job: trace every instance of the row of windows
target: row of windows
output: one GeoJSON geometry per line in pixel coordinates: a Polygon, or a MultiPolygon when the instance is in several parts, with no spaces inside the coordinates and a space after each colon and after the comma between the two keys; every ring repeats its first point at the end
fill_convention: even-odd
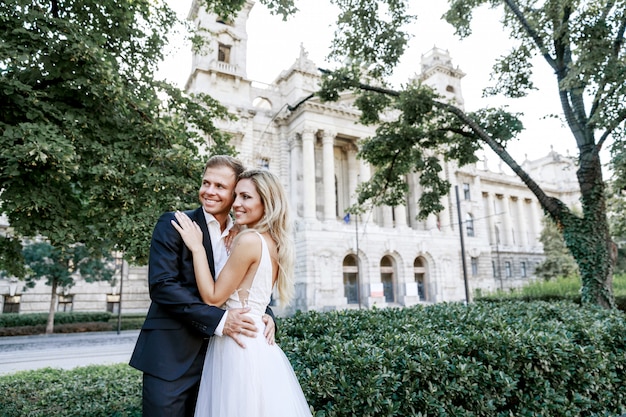
{"type": "MultiPolygon", "coordinates": [[[[494,278],[502,277],[502,273],[501,268],[502,270],[500,263],[496,261],[492,261],[492,273],[494,278]]],[[[504,261],[504,277],[509,278],[513,278],[513,269],[511,261],[504,261]]],[[[521,261],[520,264],[520,276],[523,278],[527,277],[527,266],[526,262],[521,261]]]]}
{"type": "MultiPolygon", "coordinates": [[[[344,258],[343,265],[343,273],[344,295],[347,299],[348,304],[359,304],[359,273],[358,260],[355,255],[349,255],[344,258]]],[[[393,264],[392,257],[386,256],[381,259],[380,266],[381,281],[383,288],[383,294],[385,302],[392,303],[396,302],[396,295],[394,289],[395,274],[393,264]]],[[[427,289],[426,274],[427,270],[423,258],[419,257],[415,259],[413,270],[415,283],[417,284],[417,295],[420,301],[427,301],[427,289]]]]}
{"type": "MultiPolygon", "coordinates": [[[[492,264],[492,272],[494,278],[499,278],[501,275],[501,266],[499,262],[493,259],[492,264]]],[[[513,278],[513,272],[512,263],[509,261],[504,261],[504,276],[507,278],[513,278]]],[[[471,271],[472,276],[478,276],[478,258],[472,257],[470,261],[471,271]]],[[[527,263],[523,260],[520,264],[520,277],[524,278],[528,276],[527,263]]]]}

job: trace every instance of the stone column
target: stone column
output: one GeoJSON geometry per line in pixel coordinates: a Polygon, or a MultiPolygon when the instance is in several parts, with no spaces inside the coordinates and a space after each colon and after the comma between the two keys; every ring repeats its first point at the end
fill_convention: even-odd
{"type": "Polygon", "coordinates": [[[301,142],[297,140],[295,136],[289,138],[288,142],[289,150],[289,180],[290,182],[289,193],[292,206],[295,209],[298,216],[303,217],[303,209],[301,205],[301,199],[299,195],[299,191],[301,188],[299,185],[299,172],[298,167],[302,167],[300,147],[299,146],[301,142]]]}
{"type": "Polygon", "coordinates": [[[334,141],[335,133],[330,131],[324,131],[322,139],[323,147],[323,178],[324,200],[324,219],[325,221],[336,219],[336,202],[335,183],[334,160],[334,141]]]}
{"type": "Polygon", "coordinates": [[[418,210],[417,201],[416,194],[417,196],[417,188],[416,173],[409,173],[407,177],[408,187],[409,188],[407,209],[409,218],[408,225],[410,228],[417,229],[417,214],[418,210]]]}
{"type": "Polygon", "coordinates": [[[539,202],[532,199],[529,202],[529,212],[531,217],[531,221],[533,226],[532,234],[529,240],[531,245],[535,247],[539,245],[539,237],[541,232],[543,228],[542,220],[544,215],[543,210],[539,202]]]}
{"type": "Polygon", "coordinates": [[[358,148],[354,145],[349,145],[346,151],[347,156],[348,172],[348,182],[349,201],[351,206],[357,202],[357,196],[356,189],[358,184],[360,180],[360,169],[361,167],[357,165],[358,161],[356,157],[357,152],[358,148]]]}
{"type": "Polygon", "coordinates": [[[359,159],[359,173],[360,179],[359,183],[369,180],[370,176],[370,168],[369,164],[365,161],[361,159],[360,161],[359,159]]]}
{"type": "Polygon", "coordinates": [[[381,206],[382,214],[382,226],[386,228],[392,228],[393,226],[393,211],[392,213],[393,208],[389,206],[383,205],[385,206],[381,206]]]}
{"type": "MultiPolygon", "coordinates": [[[[440,223],[438,227],[444,232],[449,232],[453,230],[453,226],[452,225],[457,223],[458,219],[451,217],[451,208],[455,206],[451,196],[454,194],[454,190],[451,191],[453,192],[446,196],[443,196],[441,202],[444,208],[439,214],[440,223]]],[[[458,230],[454,229],[457,234],[458,230]]],[[[462,225],[457,226],[462,228],[462,225]]]]}
{"type": "Polygon", "coordinates": [[[524,207],[524,200],[518,197],[516,203],[516,213],[518,229],[518,246],[525,247],[529,246],[527,231],[528,222],[525,219],[523,207],[524,207]]]}
{"type": "Polygon", "coordinates": [[[489,238],[489,243],[493,245],[496,243],[495,224],[498,220],[495,216],[494,212],[494,208],[493,193],[485,193],[483,194],[485,201],[485,205],[487,220],[486,224],[488,229],[487,231],[487,235],[489,238]]]}
{"type": "Polygon", "coordinates": [[[407,225],[406,217],[407,217],[406,209],[406,205],[400,205],[394,208],[395,212],[395,227],[398,228],[402,227],[406,227],[407,225]]]}
{"type": "Polygon", "coordinates": [[[315,157],[314,152],[315,130],[306,127],[302,133],[302,152],[303,174],[303,187],[304,191],[303,196],[303,217],[307,220],[311,220],[316,218],[316,207],[315,184],[315,157]]]}
{"type": "Polygon", "coordinates": [[[510,197],[507,195],[503,195],[502,200],[502,207],[503,215],[502,213],[503,223],[503,244],[509,246],[513,244],[512,234],[511,233],[512,229],[511,224],[511,214],[510,197]]]}

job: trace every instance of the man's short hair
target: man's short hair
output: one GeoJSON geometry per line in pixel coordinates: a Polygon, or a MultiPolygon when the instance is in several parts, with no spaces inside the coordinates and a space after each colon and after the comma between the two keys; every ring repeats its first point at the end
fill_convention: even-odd
{"type": "Polygon", "coordinates": [[[242,162],[236,158],[228,155],[214,155],[208,159],[205,165],[204,172],[209,168],[222,167],[227,167],[231,168],[234,172],[237,179],[241,173],[245,171],[245,168],[242,162]]]}

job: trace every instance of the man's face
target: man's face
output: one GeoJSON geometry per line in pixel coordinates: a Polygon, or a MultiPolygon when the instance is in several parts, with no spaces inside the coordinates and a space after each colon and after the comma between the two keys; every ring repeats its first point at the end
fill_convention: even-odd
{"type": "Polygon", "coordinates": [[[208,213],[212,214],[218,221],[222,222],[228,214],[234,201],[234,191],[236,184],[236,178],[235,173],[230,167],[224,166],[210,167],[204,173],[201,186],[199,190],[199,200],[204,210],[208,213]]]}

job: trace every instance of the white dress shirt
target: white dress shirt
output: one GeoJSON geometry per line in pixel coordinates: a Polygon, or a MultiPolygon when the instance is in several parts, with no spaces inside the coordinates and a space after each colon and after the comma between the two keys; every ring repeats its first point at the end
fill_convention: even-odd
{"type": "Polygon", "coordinates": [[[225,243],[225,239],[228,235],[234,224],[232,218],[228,216],[226,227],[222,233],[220,224],[211,213],[204,212],[205,218],[206,219],[212,246],[215,269],[216,279],[226,263],[229,255],[226,249],[225,243]]]}
{"type": "MultiPolygon", "coordinates": [[[[216,279],[226,263],[229,255],[226,249],[225,240],[234,224],[231,217],[229,215],[224,231],[221,230],[221,225],[215,218],[213,215],[204,211],[212,247],[215,269],[216,279]]],[[[214,334],[217,336],[223,336],[223,330],[228,313],[228,311],[226,311],[215,330],[214,334]]]]}

